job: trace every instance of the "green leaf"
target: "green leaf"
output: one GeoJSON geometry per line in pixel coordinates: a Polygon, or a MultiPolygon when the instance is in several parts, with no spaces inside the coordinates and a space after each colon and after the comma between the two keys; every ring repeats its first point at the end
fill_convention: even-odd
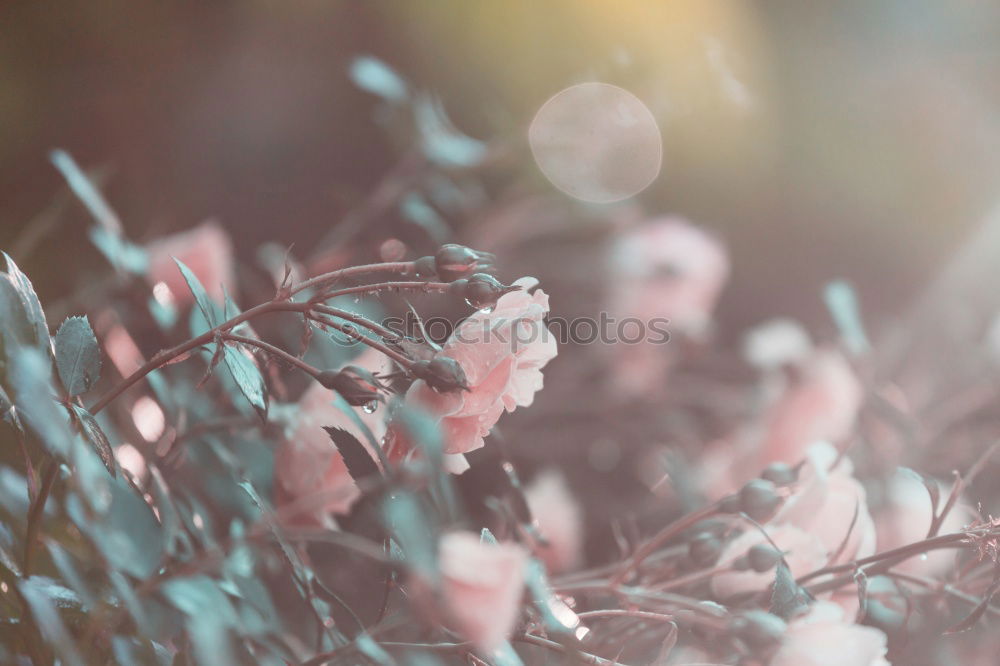
{"type": "Polygon", "coordinates": [[[41,351],[31,348],[22,348],[13,357],[10,372],[10,377],[14,395],[14,403],[23,422],[36,432],[52,453],[65,456],[69,453],[69,444],[75,439],[69,427],[68,414],[60,408],[54,399],[55,394],[51,381],[51,362],[41,351]]]}
{"type": "Polygon", "coordinates": [[[10,256],[4,252],[3,255],[6,261],[8,279],[15,289],[26,317],[34,330],[34,340],[35,346],[49,348],[49,332],[44,313],[40,302],[29,279],[17,266],[10,256]]]}
{"type": "Polygon", "coordinates": [[[69,591],[54,584],[51,579],[35,576],[19,582],[18,588],[29,607],[36,624],[47,642],[54,648],[62,663],[68,666],[83,666],[83,662],[71,636],[58,612],[58,608],[66,596],[61,594],[61,590],[69,591]]]}
{"type": "Polygon", "coordinates": [[[174,260],[182,274],[189,288],[193,295],[198,306],[211,328],[218,325],[215,308],[204,287],[196,276],[183,262],[176,258],[174,260]]]}
{"type": "Polygon", "coordinates": [[[408,95],[406,85],[399,75],[380,60],[370,56],[360,56],[351,63],[349,70],[350,77],[357,86],[362,89],[379,96],[389,102],[400,103],[405,101],[408,95]]]}
{"type": "Polygon", "coordinates": [[[809,593],[797,584],[786,562],[781,559],[776,568],[776,577],[773,584],[770,605],[770,612],[779,617],[786,620],[792,617],[809,604],[809,593]]]}
{"type": "Polygon", "coordinates": [[[95,335],[86,317],[74,316],[66,319],[60,327],[54,339],[56,363],[59,376],[69,395],[76,396],[89,390],[99,380],[101,365],[100,349],[95,335]]]}
{"type": "Polygon", "coordinates": [[[263,422],[267,420],[268,399],[263,378],[257,366],[240,346],[224,344],[224,361],[241,392],[258,413],[263,422]]]}
{"type": "Polygon", "coordinates": [[[117,476],[118,466],[110,442],[93,415],[85,409],[74,404],[70,405],[73,416],[80,427],[81,432],[97,454],[108,471],[113,477],[117,476]]]}
{"type": "Polygon", "coordinates": [[[369,451],[356,437],[340,427],[322,427],[328,434],[334,445],[342,457],[351,477],[357,483],[369,477],[378,477],[380,473],[379,467],[369,451]]]}

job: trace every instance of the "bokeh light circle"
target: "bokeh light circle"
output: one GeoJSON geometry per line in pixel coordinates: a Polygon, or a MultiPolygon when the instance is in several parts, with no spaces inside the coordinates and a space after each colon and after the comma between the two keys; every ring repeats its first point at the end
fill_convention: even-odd
{"type": "Polygon", "coordinates": [[[612,203],[634,196],[650,185],[659,174],[662,163],[662,137],[653,114],[639,98],[622,88],[604,83],[590,82],[572,86],[554,95],[540,108],[529,127],[528,136],[533,156],[541,171],[555,187],[574,198],[591,203],[612,203]]]}

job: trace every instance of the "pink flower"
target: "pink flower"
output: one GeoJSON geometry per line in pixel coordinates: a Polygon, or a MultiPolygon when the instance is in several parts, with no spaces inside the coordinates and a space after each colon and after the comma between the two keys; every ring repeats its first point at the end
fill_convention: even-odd
{"type": "Polygon", "coordinates": [[[179,307],[184,307],[193,303],[193,297],[173,259],[177,258],[189,267],[203,285],[211,298],[221,304],[223,297],[223,284],[229,285],[231,291],[234,280],[234,265],[232,244],[228,235],[219,224],[210,221],[189,230],[154,240],[146,246],[149,259],[148,281],[154,288],[154,295],[160,300],[170,300],[179,307]],[[167,292],[158,291],[166,288],[167,292]]]}
{"type": "MultiPolygon", "coordinates": [[[[876,515],[879,550],[884,551],[903,546],[926,538],[933,516],[932,506],[929,493],[919,475],[911,469],[898,468],[886,485],[886,501],[876,515]]],[[[955,553],[948,550],[936,550],[906,560],[894,566],[895,570],[919,576],[937,576],[947,571],[955,561],[955,553]]],[[[974,517],[971,509],[958,503],[951,510],[942,524],[939,535],[961,531],[974,517]]],[[[939,510],[944,506],[948,493],[942,489],[939,510]]],[[[936,481],[930,482],[939,485],[936,481]]]]}
{"type": "MultiPolygon", "coordinates": [[[[288,513],[290,523],[317,526],[332,526],[330,514],[346,514],[360,495],[360,491],[349,474],[343,459],[323,427],[332,426],[346,429],[365,445],[369,444],[367,437],[348,414],[334,404],[335,394],[314,381],[300,398],[291,433],[285,437],[275,454],[275,493],[279,508],[288,513]]],[[[385,433],[384,407],[370,415],[359,409],[354,411],[378,442],[385,433]]],[[[353,364],[376,372],[388,364],[380,354],[371,350],[354,360],[353,364]]]]}
{"type": "Polygon", "coordinates": [[[439,546],[439,564],[442,577],[442,594],[451,622],[462,635],[486,653],[492,652],[507,639],[519,616],[528,554],[521,546],[509,543],[491,544],[483,543],[478,536],[468,532],[451,532],[442,537],[439,546]]]}
{"type": "Polygon", "coordinates": [[[479,311],[468,318],[459,326],[438,354],[456,360],[464,371],[470,390],[438,393],[423,380],[414,381],[406,395],[406,401],[425,410],[439,422],[445,442],[445,453],[461,454],[484,446],[484,438],[505,410],[512,411],[518,406],[529,406],[543,382],[542,369],[557,353],[555,339],[546,328],[543,319],[548,312],[548,296],[542,291],[528,292],[538,282],[533,278],[522,278],[514,283],[523,289],[503,295],[492,312],[479,311]]]}
{"type": "Polygon", "coordinates": [[[579,564],[582,552],[583,532],[583,523],[580,509],[561,474],[550,471],[540,475],[525,489],[525,497],[539,533],[546,543],[538,547],[537,554],[546,566],[550,573],[558,573],[573,569],[579,564]]]}
{"type": "MultiPolygon", "coordinates": [[[[678,217],[661,217],[649,221],[616,237],[610,252],[608,310],[620,324],[629,318],[636,318],[649,326],[652,320],[666,319],[668,332],[697,338],[703,336],[708,328],[716,301],[729,273],[728,258],[722,245],[710,234],[678,217]]],[[[613,384],[616,391],[625,398],[661,392],[673,360],[670,347],[648,339],[658,331],[646,330],[645,339],[613,345],[613,384]]],[[[637,333],[618,326],[623,337],[637,333]]]]}
{"type": "Polygon", "coordinates": [[[779,648],[770,661],[770,666],[890,666],[885,657],[887,650],[887,641],[884,632],[874,628],[845,622],[843,610],[834,603],[820,601],[813,604],[808,613],[790,623],[779,648]]]}
{"type": "Polygon", "coordinates": [[[702,482],[711,496],[721,496],[734,491],[751,476],[775,461],[796,465],[804,458],[809,447],[819,441],[835,442],[846,438],[853,430],[863,398],[863,391],[850,366],[840,353],[829,349],[818,349],[796,366],[796,376],[780,395],[764,412],[757,422],[740,430],[730,438],[714,445],[707,451],[702,468],[702,482]]]}

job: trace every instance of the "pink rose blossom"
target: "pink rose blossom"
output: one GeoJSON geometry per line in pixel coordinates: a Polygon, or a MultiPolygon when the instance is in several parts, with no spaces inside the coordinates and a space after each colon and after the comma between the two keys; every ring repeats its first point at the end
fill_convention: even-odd
{"type": "Polygon", "coordinates": [[[157,297],[171,299],[179,308],[193,304],[193,297],[174,261],[174,257],[187,265],[203,285],[211,298],[221,304],[223,297],[223,284],[228,285],[231,289],[234,282],[234,270],[233,247],[229,236],[220,225],[214,222],[207,222],[190,230],[157,239],[146,245],[149,259],[148,281],[155,287],[163,284],[169,293],[157,297]]]}
{"type": "MultiPolygon", "coordinates": [[[[931,500],[923,481],[917,473],[910,469],[899,468],[887,482],[885,503],[876,514],[876,520],[879,548],[882,552],[922,540],[927,537],[933,516],[931,500]]],[[[935,576],[943,574],[951,568],[955,560],[955,553],[949,550],[933,550],[922,556],[915,556],[897,564],[893,568],[904,573],[921,576],[935,576]]],[[[952,533],[960,531],[975,518],[971,509],[958,503],[951,510],[943,522],[938,534],[952,533]]],[[[941,499],[938,511],[944,505],[948,492],[941,488],[941,499]]],[[[941,484],[932,480],[939,488],[941,484]]]]}
{"type": "Polygon", "coordinates": [[[884,632],[871,627],[852,624],[845,620],[843,610],[834,603],[819,601],[812,605],[808,613],[790,623],[779,648],[770,661],[770,666],[890,666],[885,657],[887,650],[887,641],[884,632]]]}
{"type": "MultiPolygon", "coordinates": [[[[619,323],[628,318],[636,318],[648,325],[654,319],[667,319],[666,329],[672,334],[700,338],[707,330],[715,304],[729,273],[728,257],[722,245],[709,234],[679,217],[660,217],[617,235],[610,252],[608,311],[619,323]]],[[[671,347],[648,339],[658,332],[646,329],[646,340],[630,343],[620,343],[613,346],[613,386],[625,398],[661,393],[673,361],[671,347]]],[[[623,331],[623,335],[636,335],[631,331],[623,331]]]]}
{"type": "Polygon", "coordinates": [[[423,380],[414,381],[406,395],[406,401],[425,410],[439,422],[445,440],[445,453],[462,454],[483,447],[484,438],[505,410],[512,411],[518,406],[530,406],[536,392],[543,387],[542,369],[557,353],[555,338],[546,328],[543,319],[549,310],[547,294],[540,290],[528,293],[538,282],[533,278],[522,278],[514,283],[523,289],[503,295],[492,312],[478,311],[460,324],[438,355],[456,360],[464,371],[470,390],[438,393],[423,380]]]}
{"type": "MultiPolygon", "coordinates": [[[[279,507],[290,514],[289,523],[319,526],[331,526],[330,514],[346,514],[360,495],[360,491],[349,474],[343,459],[323,427],[331,426],[345,429],[367,446],[368,439],[350,416],[334,404],[335,393],[314,381],[300,398],[292,432],[283,440],[275,455],[275,492],[279,507]]],[[[384,407],[370,415],[356,408],[356,413],[378,442],[385,433],[384,407]]],[[[387,363],[379,353],[371,351],[352,361],[354,365],[376,372],[386,369],[387,363]]]]}
{"type": "Polygon", "coordinates": [[[525,497],[539,533],[546,543],[538,548],[537,553],[551,574],[558,573],[573,569],[579,564],[582,552],[583,532],[583,523],[580,508],[561,474],[550,471],[538,476],[525,490],[525,497]]]}
{"type": "Polygon", "coordinates": [[[528,555],[522,547],[511,543],[489,544],[470,532],[451,532],[442,537],[439,546],[439,564],[442,577],[442,593],[451,622],[462,635],[486,653],[492,652],[506,640],[518,619],[528,555]]]}

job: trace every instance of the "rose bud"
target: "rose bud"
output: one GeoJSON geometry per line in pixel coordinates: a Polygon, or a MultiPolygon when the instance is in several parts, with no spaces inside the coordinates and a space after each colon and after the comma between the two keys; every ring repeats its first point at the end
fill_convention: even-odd
{"type": "Polygon", "coordinates": [[[461,297],[471,306],[478,310],[490,310],[495,307],[499,298],[505,294],[520,289],[520,287],[504,285],[491,275],[484,273],[476,273],[468,278],[464,278],[454,281],[451,286],[455,293],[461,297]]]}
{"type": "Polygon", "coordinates": [[[762,479],[753,479],[744,485],[739,494],[741,510],[754,520],[760,522],[765,522],[771,518],[781,503],[781,499],[777,493],[775,485],[770,481],[762,479]]]}
{"type": "Polygon", "coordinates": [[[492,270],[495,263],[495,256],[491,254],[474,250],[465,246],[454,244],[447,244],[440,247],[434,256],[435,270],[439,278],[445,282],[449,282],[472,275],[472,274],[492,270]]]}
{"type": "Polygon", "coordinates": [[[427,277],[434,276],[436,273],[435,260],[433,256],[424,256],[414,261],[414,271],[417,277],[427,277]]]}
{"type": "Polygon", "coordinates": [[[783,462],[774,462],[767,466],[761,474],[761,478],[770,481],[779,486],[789,485],[797,480],[798,473],[795,467],[783,462]]]}
{"type": "Polygon", "coordinates": [[[752,648],[762,650],[776,646],[780,641],[787,628],[787,624],[777,616],[762,610],[755,609],[746,612],[732,621],[731,628],[734,634],[752,648]]]}
{"type": "Polygon", "coordinates": [[[469,387],[465,373],[461,365],[454,359],[444,356],[440,356],[428,361],[424,360],[415,362],[411,368],[412,374],[419,379],[423,379],[430,387],[438,392],[446,392],[460,389],[468,391],[469,387]]]}
{"type": "Polygon", "coordinates": [[[383,397],[380,392],[386,388],[372,372],[356,366],[348,366],[338,371],[326,370],[319,373],[316,378],[321,385],[338,393],[352,406],[366,406],[375,401],[382,401],[383,397]]]}
{"type": "Polygon", "coordinates": [[[713,534],[709,532],[702,532],[694,536],[689,542],[689,556],[694,563],[704,566],[710,566],[716,562],[722,550],[722,545],[719,539],[713,534]]]}
{"type": "Polygon", "coordinates": [[[747,558],[750,568],[757,572],[761,573],[770,570],[775,567],[780,560],[782,556],[781,552],[777,550],[769,544],[756,544],[747,551],[747,558]]]}
{"type": "Polygon", "coordinates": [[[719,503],[719,513],[732,514],[739,513],[741,510],[739,495],[734,494],[724,497],[719,503]]]}

